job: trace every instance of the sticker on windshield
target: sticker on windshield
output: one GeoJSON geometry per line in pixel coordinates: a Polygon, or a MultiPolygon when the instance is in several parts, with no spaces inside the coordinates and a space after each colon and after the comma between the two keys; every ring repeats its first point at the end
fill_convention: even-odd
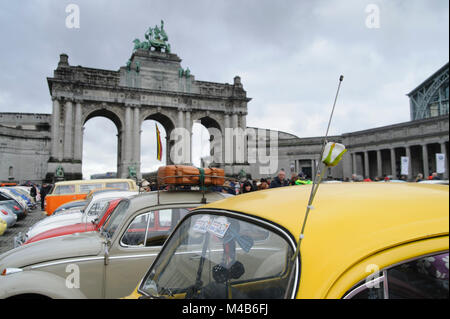
{"type": "Polygon", "coordinates": [[[201,233],[205,233],[208,231],[208,227],[210,223],[210,217],[208,216],[204,216],[202,217],[196,221],[193,227],[193,230],[201,233]]]}
{"type": "Polygon", "coordinates": [[[222,217],[218,217],[211,222],[208,228],[208,231],[213,234],[220,238],[223,238],[228,229],[230,225],[230,224],[226,219],[222,217]]]}

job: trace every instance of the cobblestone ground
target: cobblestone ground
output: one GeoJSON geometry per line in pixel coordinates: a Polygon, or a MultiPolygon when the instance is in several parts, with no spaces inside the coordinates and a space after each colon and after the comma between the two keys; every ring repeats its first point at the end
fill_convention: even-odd
{"type": "Polygon", "coordinates": [[[14,248],[14,237],[20,232],[26,232],[28,229],[30,227],[40,220],[45,218],[44,212],[40,210],[40,207],[29,212],[29,213],[24,219],[20,220],[12,227],[7,229],[4,234],[0,238],[0,254],[1,254],[9,250],[14,248]]]}

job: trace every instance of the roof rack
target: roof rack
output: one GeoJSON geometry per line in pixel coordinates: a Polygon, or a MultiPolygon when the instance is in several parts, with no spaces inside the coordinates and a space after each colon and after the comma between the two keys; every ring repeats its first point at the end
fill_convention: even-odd
{"type": "MultiPolygon", "coordinates": [[[[208,176],[208,178],[219,178],[225,181],[224,183],[215,185],[213,184],[205,184],[204,175],[198,174],[193,175],[182,175],[182,177],[199,177],[199,183],[163,183],[162,186],[159,182],[166,179],[171,178],[180,178],[180,175],[159,177],[156,180],[157,203],[160,204],[160,192],[163,191],[177,192],[196,191],[194,192],[200,191],[202,195],[201,204],[207,204],[205,194],[213,188],[218,187],[227,189],[235,189],[230,186],[224,185],[226,181],[239,181],[235,178],[226,177],[222,176],[208,176]],[[162,187],[168,187],[168,190],[160,189],[162,187]],[[193,190],[192,187],[198,187],[198,190],[193,190]],[[190,189],[184,188],[186,187],[190,187],[190,189]]],[[[141,187],[139,187],[139,193],[141,193],[141,187]]]]}

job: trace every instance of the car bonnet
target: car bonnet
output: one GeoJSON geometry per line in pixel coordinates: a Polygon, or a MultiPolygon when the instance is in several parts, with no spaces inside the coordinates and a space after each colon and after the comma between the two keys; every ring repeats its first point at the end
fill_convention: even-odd
{"type": "Polygon", "coordinates": [[[36,242],[13,249],[1,255],[0,256],[0,273],[4,269],[8,267],[20,268],[57,260],[62,261],[63,259],[98,255],[102,250],[102,237],[96,232],[90,232],[88,233],[81,233],[57,237],[47,239],[36,242]]]}

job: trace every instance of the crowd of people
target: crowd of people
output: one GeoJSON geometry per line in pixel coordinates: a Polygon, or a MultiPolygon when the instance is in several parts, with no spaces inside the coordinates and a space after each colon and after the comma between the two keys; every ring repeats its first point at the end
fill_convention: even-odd
{"type": "Polygon", "coordinates": [[[41,208],[41,210],[44,210],[44,201],[46,196],[51,190],[54,184],[44,183],[40,185],[34,183],[28,182],[23,184],[20,186],[25,186],[30,187],[30,196],[33,198],[35,203],[36,203],[40,202],[41,208]]]}
{"type": "MultiPolygon", "coordinates": [[[[211,188],[211,190],[235,195],[273,188],[295,185],[312,184],[312,181],[302,172],[299,174],[292,174],[290,179],[286,179],[286,173],[283,169],[273,178],[264,178],[258,179],[244,178],[239,180],[237,179],[226,179],[223,186],[215,186],[211,188]]],[[[149,192],[158,190],[157,182],[151,182],[144,180],[140,182],[141,189],[140,187],[141,192],[149,192]]],[[[191,189],[191,186],[180,186],[176,189],[191,189]]],[[[160,186],[159,190],[167,189],[169,186],[160,186]]]]}
{"type": "Polygon", "coordinates": [[[287,178],[286,173],[282,168],[274,178],[248,179],[244,180],[240,182],[226,181],[222,190],[223,192],[227,192],[234,195],[252,192],[265,189],[283,187],[287,186],[296,185],[312,184],[312,182],[302,171],[298,174],[292,174],[290,179],[287,178]]]}

